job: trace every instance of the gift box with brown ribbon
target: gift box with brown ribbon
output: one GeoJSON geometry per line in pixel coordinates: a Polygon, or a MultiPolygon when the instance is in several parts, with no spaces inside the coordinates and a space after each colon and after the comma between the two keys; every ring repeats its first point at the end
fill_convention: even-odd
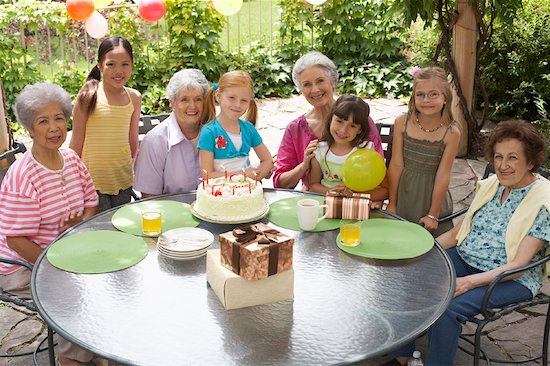
{"type": "Polygon", "coordinates": [[[327,192],[324,199],[324,203],[328,206],[327,209],[328,214],[327,218],[349,219],[356,220],[365,220],[369,218],[370,202],[370,195],[363,193],[355,193],[347,189],[341,190],[331,190],[327,192]]]}
{"type": "Polygon", "coordinates": [[[232,231],[221,234],[219,238],[220,243],[221,259],[222,265],[244,278],[250,280],[258,280],[288,270],[292,268],[293,249],[294,239],[262,223],[255,224],[236,228],[232,231]]]}

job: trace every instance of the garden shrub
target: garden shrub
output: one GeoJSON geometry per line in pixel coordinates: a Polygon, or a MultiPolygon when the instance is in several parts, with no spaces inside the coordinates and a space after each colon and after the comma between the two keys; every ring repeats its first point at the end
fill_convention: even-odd
{"type": "Polygon", "coordinates": [[[411,85],[408,73],[410,66],[402,52],[404,45],[397,35],[404,30],[397,15],[390,11],[390,1],[366,0],[332,0],[324,4],[321,10],[312,11],[311,7],[304,2],[291,0],[280,0],[279,4],[283,7],[280,30],[281,42],[281,54],[284,60],[292,62],[311,49],[317,49],[333,60],[339,69],[341,79],[337,89],[341,93],[351,93],[366,96],[401,96],[408,95],[411,85]],[[306,48],[308,39],[313,47],[306,48]]]}
{"type": "Polygon", "coordinates": [[[254,81],[255,91],[254,89],[255,98],[260,98],[273,96],[277,96],[281,97],[290,95],[295,89],[294,85],[291,79],[292,64],[275,55],[272,54],[268,48],[258,43],[254,43],[249,51],[245,48],[242,54],[233,53],[232,69],[240,69],[248,72],[254,81]]]}
{"type": "Polygon", "coordinates": [[[541,124],[550,124],[550,60],[548,56],[550,52],[550,0],[526,0],[522,10],[518,12],[512,23],[501,22],[496,24],[492,42],[486,50],[481,54],[482,75],[489,97],[493,118],[497,119],[508,118],[526,119],[541,124]]]}

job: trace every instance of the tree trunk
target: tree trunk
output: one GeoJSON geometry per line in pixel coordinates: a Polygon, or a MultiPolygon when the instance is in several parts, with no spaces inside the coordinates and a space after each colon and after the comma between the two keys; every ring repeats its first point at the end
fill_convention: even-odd
{"type": "MultiPolygon", "coordinates": [[[[468,111],[472,112],[474,81],[476,62],[477,28],[473,6],[469,5],[467,0],[457,0],[456,7],[459,17],[453,29],[453,58],[454,58],[459,80],[454,81],[459,83],[463,94],[467,102],[468,111]]],[[[459,145],[458,156],[462,157],[468,154],[468,123],[460,106],[459,99],[453,94],[453,101],[452,110],[454,118],[459,122],[461,129],[461,140],[459,145]]]]}
{"type": "Polygon", "coordinates": [[[6,113],[5,104],[5,100],[3,86],[0,80],[0,153],[3,153],[11,148],[10,143],[10,139],[8,122],[6,113]]]}

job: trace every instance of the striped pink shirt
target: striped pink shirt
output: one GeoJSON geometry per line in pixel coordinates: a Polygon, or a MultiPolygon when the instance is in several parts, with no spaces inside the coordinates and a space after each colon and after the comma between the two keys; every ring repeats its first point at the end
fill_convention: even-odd
{"type": "MultiPolygon", "coordinates": [[[[0,256],[16,259],[22,259],[17,252],[8,247],[6,240],[6,236],[25,236],[42,248],[48,246],[61,232],[60,222],[67,213],[73,211],[82,211],[86,208],[98,206],[98,197],[90,175],[84,164],[73,150],[61,148],[60,151],[64,160],[64,165],[63,169],[56,171],[48,169],[35,160],[31,151],[28,151],[10,167],[3,180],[0,190],[0,256]]],[[[20,267],[7,264],[0,263],[0,274],[10,274],[20,267]]]]}

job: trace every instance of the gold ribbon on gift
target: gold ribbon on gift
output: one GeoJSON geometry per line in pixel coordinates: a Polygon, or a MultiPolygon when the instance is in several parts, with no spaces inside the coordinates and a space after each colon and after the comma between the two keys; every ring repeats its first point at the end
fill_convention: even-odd
{"type": "Polygon", "coordinates": [[[258,245],[267,245],[269,250],[269,254],[268,275],[272,275],[277,273],[279,252],[279,248],[277,244],[285,240],[280,239],[279,237],[281,233],[276,230],[271,228],[267,229],[263,229],[256,225],[250,225],[248,226],[235,228],[232,232],[236,239],[236,242],[232,249],[232,259],[233,267],[238,274],[240,270],[240,247],[251,244],[257,240],[258,245]]]}
{"type": "Polygon", "coordinates": [[[369,218],[370,204],[370,194],[362,193],[355,193],[345,187],[344,189],[333,189],[328,191],[325,196],[324,202],[327,206],[328,215],[327,218],[351,219],[356,220],[365,220],[369,218]]]}

